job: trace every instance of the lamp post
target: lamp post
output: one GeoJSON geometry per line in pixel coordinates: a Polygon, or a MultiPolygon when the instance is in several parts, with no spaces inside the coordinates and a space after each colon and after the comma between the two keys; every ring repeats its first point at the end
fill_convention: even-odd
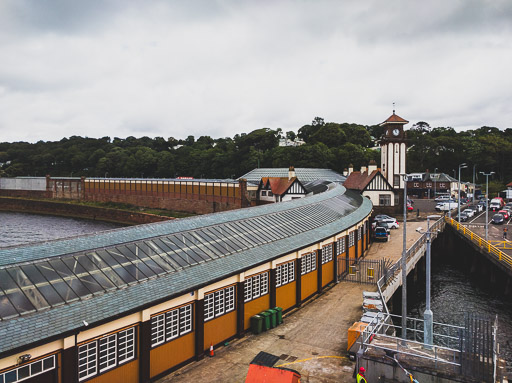
{"type": "Polygon", "coordinates": [[[488,238],[488,222],[489,224],[488,217],[488,209],[489,211],[488,204],[488,177],[493,174],[495,173],[493,172],[487,173],[483,172],[479,172],[483,175],[486,176],[486,186],[485,203],[486,215],[485,234],[485,239],[487,242],[488,238]]]}
{"type": "Polygon", "coordinates": [[[457,220],[460,224],[460,197],[461,199],[460,192],[460,187],[461,169],[463,168],[467,168],[466,162],[462,164],[460,164],[458,168],[459,169],[458,188],[458,211],[457,220]]]}
{"type": "MultiPolygon", "coordinates": [[[[430,219],[437,219],[441,217],[437,215],[431,215],[427,216],[426,247],[426,308],[424,312],[424,343],[427,347],[433,345],[433,315],[430,304],[431,298],[431,242],[430,219]]],[[[418,228],[417,231],[422,233],[421,228],[418,228]]]]}
{"type": "Polygon", "coordinates": [[[437,172],[438,168],[435,168],[434,175],[435,173],[434,184],[434,201],[436,197],[436,182],[438,177],[437,172]]]}
{"type": "Polygon", "coordinates": [[[474,164],[473,169],[473,182],[472,199],[472,203],[474,206],[475,200],[476,189],[475,180],[475,176],[476,164],[474,164]]]}
{"type": "Polygon", "coordinates": [[[403,213],[404,217],[403,222],[403,247],[401,260],[402,278],[402,316],[401,321],[402,333],[401,333],[404,346],[406,344],[407,306],[407,264],[406,255],[407,251],[406,236],[407,212],[407,182],[408,178],[406,173],[403,174],[399,175],[403,177],[404,183],[404,198],[403,213]]]}

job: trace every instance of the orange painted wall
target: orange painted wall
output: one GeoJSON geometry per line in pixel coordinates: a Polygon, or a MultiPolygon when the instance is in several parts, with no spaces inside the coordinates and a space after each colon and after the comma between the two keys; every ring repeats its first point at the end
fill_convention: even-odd
{"type": "Polygon", "coordinates": [[[235,335],[237,330],[236,325],[236,315],[237,311],[235,310],[218,318],[213,319],[209,321],[204,324],[204,350],[209,349],[210,343],[217,344],[235,335]]]}
{"type": "Polygon", "coordinates": [[[322,287],[326,286],[326,285],[332,281],[333,281],[333,273],[334,261],[330,261],[322,265],[322,287]]]}
{"type": "Polygon", "coordinates": [[[138,358],[121,366],[102,374],[95,378],[88,380],[88,382],[95,383],[139,383],[139,363],[138,358]]]}
{"type": "Polygon", "coordinates": [[[355,246],[353,246],[349,248],[349,258],[355,258],[356,253],[355,252],[355,248],[356,250],[355,246]]]}
{"type": "Polygon", "coordinates": [[[301,300],[303,300],[315,293],[317,291],[318,275],[318,269],[307,274],[301,276],[301,300]]]}
{"type": "Polygon", "coordinates": [[[195,333],[193,332],[179,338],[151,349],[150,354],[150,376],[153,377],[193,357],[195,352],[194,341],[195,343],[195,333]]]}
{"type": "Polygon", "coordinates": [[[296,282],[294,281],[283,286],[276,288],[276,307],[281,307],[284,311],[296,304],[296,282]]]}
{"type": "Polygon", "coordinates": [[[265,295],[244,304],[244,329],[247,330],[250,326],[250,317],[270,308],[270,293],[265,295]]]}

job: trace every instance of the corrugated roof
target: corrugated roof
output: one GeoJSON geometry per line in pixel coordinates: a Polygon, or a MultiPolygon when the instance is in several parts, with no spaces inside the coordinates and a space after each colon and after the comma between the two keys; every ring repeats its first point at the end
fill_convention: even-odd
{"type": "MultiPolygon", "coordinates": [[[[295,176],[303,183],[318,180],[325,180],[342,184],[345,181],[346,177],[332,170],[328,169],[304,168],[295,168],[295,176]]],[[[262,178],[267,177],[276,177],[280,178],[284,177],[288,178],[289,168],[259,168],[251,171],[240,177],[239,179],[245,179],[249,182],[254,183],[259,183],[262,178]]]]}
{"type": "Polygon", "coordinates": [[[306,198],[264,206],[116,230],[110,232],[6,250],[9,254],[24,261],[7,262],[5,250],[0,252],[3,259],[0,301],[10,303],[3,306],[5,317],[0,323],[0,353],[41,340],[67,333],[81,326],[83,319],[92,325],[106,319],[148,307],[164,299],[169,299],[309,245],[346,229],[365,218],[371,211],[372,205],[367,199],[340,186],[331,186],[329,191],[306,198]],[[36,282],[33,275],[25,280],[15,278],[32,273],[40,275],[36,282]],[[44,256],[39,255],[37,249],[44,249],[44,256]],[[57,252],[51,255],[51,244],[57,252]],[[130,282],[124,279],[130,276],[134,279],[130,282]],[[86,244],[93,245],[84,250],[86,244]]]}

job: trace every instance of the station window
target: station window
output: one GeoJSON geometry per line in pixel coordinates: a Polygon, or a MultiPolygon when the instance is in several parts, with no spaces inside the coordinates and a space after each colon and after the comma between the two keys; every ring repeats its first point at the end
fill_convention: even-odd
{"type": "Polygon", "coordinates": [[[322,259],[321,257],[322,264],[332,261],[333,257],[333,245],[331,244],[327,245],[322,247],[322,259]]]}
{"type": "Polygon", "coordinates": [[[263,190],[261,192],[262,197],[263,196],[267,196],[267,191],[263,190]]]}
{"type": "Polygon", "coordinates": [[[247,302],[257,298],[264,295],[268,293],[269,289],[269,284],[268,272],[263,272],[265,273],[258,274],[250,277],[245,280],[244,285],[244,301],[247,302]]]}
{"type": "Polygon", "coordinates": [[[379,197],[379,205],[382,206],[390,206],[391,204],[391,196],[388,194],[380,194],[379,197]]]}
{"type": "Polygon", "coordinates": [[[302,255],[301,260],[301,275],[304,275],[313,271],[316,270],[316,252],[313,252],[302,255]]]}
{"type": "Polygon", "coordinates": [[[277,265],[276,272],[276,287],[277,287],[293,282],[295,279],[295,261],[290,261],[292,262],[285,263],[278,266],[277,265]]]}
{"type": "Polygon", "coordinates": [[[42,374],[55,368],[55,355],[50,356],[11,370],[0,373],[0,383],[15,383],[19,382],[24,381],[29,378],[42,374]]]}
{"type": "Polygon", "coordinates": [[[362,230],[363,230],[362,226],[357,229],[358,236],[358,240],[361,240],[362,238],[362,230]]]}
{"type": "Polygon", "coordinates": [[[233,285],[226,288],[221,289],[209,294],[205,295],[204,300],[204,320],[206,321],[218,317],[235,309],[235,286],[233,285]]]}
{"type": "Polygon", "coordinates": [[[151,344],[153,347],[186,334],[192,331],[192,304],[189,304],[152,317],[151,320],[151,344]]]}
{"type": "Polygon", "coordinates": [[[353,231],[349,233],[349,241],[348,246],[350,247],[354,246],[355,242],[355,231],[353,231]]]}
{"type": "Polygon", "coordinates": [[[342,237],[337,240],[337,255],[339,255],[345,253],[346,237],[342,237]]]}
{"type": "Polygon", "coordinates": [[[135,326],[106,336],[79,346],[78,351],[78,373],[79,381],[82,381],[97,374],[108,370],[135,358],[135,326]]]}

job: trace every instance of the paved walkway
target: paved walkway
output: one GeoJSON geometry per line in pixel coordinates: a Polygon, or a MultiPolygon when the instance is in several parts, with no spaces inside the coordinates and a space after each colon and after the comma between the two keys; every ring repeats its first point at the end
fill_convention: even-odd
{"type": "MultiPolygon", "coordinates": [[[[158,383],[179,382],[244,382],[251,361],[261,350],[282,357],[275,365],[282,365],[300,372],[302,376],[301,382],[308,382],[312,383],[351,382],[354,365],[346,356],[348,328],[362,316],[362,292],[366,290],[375,291],[375,286],[345,282],[341,282],[320,296],[306,304],[301,308],[284,317],[284,323],[276,328],[259,335],[248,334],[244,338],[234,341],[227,346],[216,349],[214,358],[207,357],[201,361],[190,364],[158,381],[158,383]]],[[[402,228],[392,231],[390,242],[372,243],[367,256],[373,258],[388,257],[395,260],[400,257],[402,249],[402,228]]],[[[426,223],[412,222],[408,224],[408,247],[420,236],[415,230],[419,225],[426,229],[426,223]]]]}

